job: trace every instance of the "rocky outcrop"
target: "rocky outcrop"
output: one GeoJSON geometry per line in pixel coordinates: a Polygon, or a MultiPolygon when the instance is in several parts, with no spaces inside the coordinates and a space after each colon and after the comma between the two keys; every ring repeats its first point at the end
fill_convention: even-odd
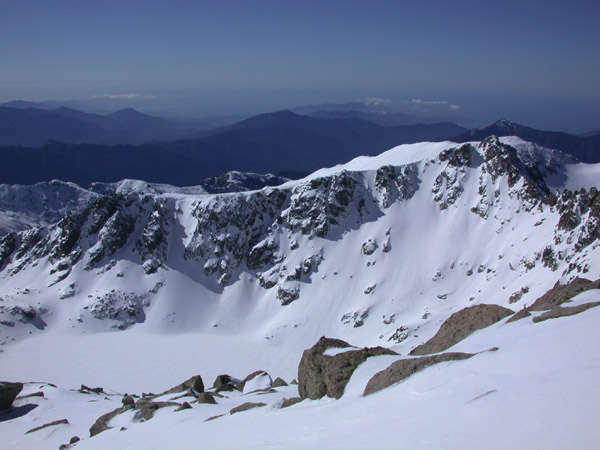
{"type": "Polygon", "coordinates": [[[286,381],[279,377],[278,377],[273,381],[272,386],[273,388],[282,387],[288,386],[288,383],[286,381]]]}
{"type": "Polygon", "coordinates": [[[527,308],[523,308],[516,313],[507,320],[506,323],[510,323],[527,317],[531,316],[531,314],[527,308]]]}
{"type": "Polygon", "coordinates": [[[214,398],[211,394],[205,392],[200,394],[199,394],[196,400],[197,403],[204,404],[216,404],[216,402],[214,398]]]}
{"type": "Polygon", "coordinates": [[[113,410],[99,417],[95,422],[90,428],[90,438],[98,434],[111,428],[108,426],[108,422],[113,418],[122,413],[133,408],[132,406],[125,406],[113,410]]]}
{"type": "Polygon", "coordinates": [[[9,409],[17,396],[23,388],[23,383],[17,382],[0,382],[0,411],[9,409]]]}
{"type": "Polygon", "coordinates": [[[394,362],[386,369],[377,373],[370,379],[365,388],[363,395],[368,395],[388,387],[405,379],[413,374],[430,366],[436,364],[443,362],[467,359],[475,355],[468,353],[450,352],[425,357],[404,359],[394,362]]]}
{"type": "Polygon", "coordinates": [[[298,390],[301,398],[317,399],[326,395],[337,399],[341,397],[347,384],[355,369],[369,357],[380,355],[396,355],[396,353],[383,347],[367,348],[346,351],[330,356],[323,353],[329,348],[352,348],[347,342],[341,340],[322,337],[313,347],[304,351],[298,369],[298,390]]]}
{"type": "Polygon", "coordinates": [[[284,398],[282,404],[281,403],[281,408],[285,408],[293,405],[302,401],[303,399],[300,397],[294,397],[287,399],[288,398],[284,398]]]}
{"type": "Polygon", "coordinates": [[[553,288],[548,291],[534,302],[528,309],[531,311],[542,311],[551,309],[564,303],[579,294],[588,290],[595,289],[600,289],[600,280],[592,281],[588,279],[576,277],[574,280],[566,284],[562,285],[557,282],[553,288]]]}
{"type": "Polygon", "coordinates": [[[240,380],[234,378],[226,374],[221,375],[217,376],[212,386],[215,390],[215,392],[227,391],[240,390],[239,384],[240,380]]]}
{"type": "Polygon", "coordinates": [[[514,311],[498,305],[482,304],[465,308],[451,315],[442,325],[437,333],[427,342],[413,349],[410,353],[412,355],[423,355],[441,352],[451,347],[465,338],[475,331],[481,329],[485,328],[514,313],[514,311]]]}
{"type": "Polygon", "coordinates": [[[150,420],[158,409],[171,406],[180,408],[181,404],[174,402],[155,402],[150,399],[146,397],[138,400],[135,405],[136,413],[136,418],[139,419],[150,420]]]}
{"type": "Polygon", "coordinates": [[[243,380],[238,384],[237,388],[241,391],[246,391],[247,384],[257,388],[257,389],[261,389],[270,388],[273,382],[271,376],[267,372],[262,370],[258,370],[250,374],[243,380]]]}
{"type": "Polygon", "coordinates": [[[259,402],[257,403],[250,402],[246,402],[230,410],[230,415],[241,412],[260,407],[262,407],[266,406],[266,403],[259,402]]]}
{"type": "Polygon", "coordinates": [[[182,383],[166,391],[160,395],[172,394],[177,393],[181,393],[185,392],[196,397],[200,394],[204,392],[204,384],[201,375],[195,375],[182,383]]]}
{"type": "Polygon", "coordinates": [[[533,318],[533,322],[535,323],[551,319],[574,315],[585,311],[593,307],[599,306],[600,302],[596,301],[583,304],[577,306],[565,307],[555,307],[550,310],[545,312],[539,316],[533,318]]]}
{"type": "Polygon", "coordinates": [[[111,428],[108,424],[113,418],[127,411],[136,410],[134,418],[140,421],[145,421],[150,420],[158,409],[166,407],[175,407],[179,408],[178,410],[184,409],[182,404],[174,402],[153,401],[154,396],[144,396],[132,404],[133,397],[127,395],[122,399],[123,406],[113,410],[99,417],[95,422],[90,429],[90,437],[92,437],[111,428]]]}
{"type": "Polygon", "coordinates": [[[550,319],[574,315],[596,306],[600,305],[600,302],[591,302],[575,306],[561,306],[564,304],[571,301],[572,298],[587,290],[600,289],[600,279],[593,281],[583,278],[577,277],[562,286],[558,281],[553,287],[540,297],[530,306],[524,308],[512,316],[507,323],[531,316],[531,311],[547,311],[542,314],[533,318],[532,321],[536,323],[550,319]]]}
{"type": "Polygon", "coordinates": [[[69,421],[66,419],[61,419],[30,429],[24,434],[29,434],[43,429],[48,427],[60,425],[65,424],[69,424],[69,421]]]}

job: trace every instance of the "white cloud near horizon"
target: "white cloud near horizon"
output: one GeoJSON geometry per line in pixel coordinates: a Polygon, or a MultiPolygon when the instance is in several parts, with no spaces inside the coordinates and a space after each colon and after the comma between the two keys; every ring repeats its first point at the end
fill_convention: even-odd
{"type": "Polygon", "coordinates": [[[361,101],[363,104],[371,106],[378,106],[378,105],[391,103],[391,99],[384,99],[373,97],[369,97],[362,100],[361,101]]]}
{"type": "Polygon", "coordinates": [[[433,106],[447,106],[452,110],[458,110],[462,108],[458,105],[454,104],[450,104],[448,101],[444,100],[435,100],[431,101],[419,99],[411,99],[409,103],[414,104],[412,105],[433,106]]]}
{"type": "Polygon", "coordinates": [[[146,99],[155,98],[154,94],[147,94],[131,93],[126,94],[99,94],[94,96],[93,98],[98,99],[103,99],[101,98],[110,99],[146,99]]]}

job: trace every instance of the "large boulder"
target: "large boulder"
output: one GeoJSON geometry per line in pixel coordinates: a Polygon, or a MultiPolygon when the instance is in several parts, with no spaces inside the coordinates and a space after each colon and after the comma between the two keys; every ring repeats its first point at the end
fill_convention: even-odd
{"type": "Polygon", "coordinates": [[[323,337],[312,347],[304,351],[298,369],[298,390],[301,398],[317,399],[326,395],[336,399],[340,398],[343,394],[345,387],[356,368],[370,356],[385,355],[396,355],[396,353],[383,347],[367,348],[351,350],[351,346],[347,342],[337,339],[323,337]],[[333,355],[324,354],[329,348],[338,348],[342,349],[349,348],[347,351],[337,352],[333,355]]]}
{"type": "Polygon", "coordinates": [[[427,342],[413,349],[410,353],[412,355],[426,355],[441,352],[451,347],[477,330],[485,328],[514,313],[514,311],[498,305],[488,304],[480,304],[465,308],[451,315],[442,325],[436,334],[427,342]]]}
{"type": "Polygon", "coordinates": [[[375,374],[368,382],[363,394],[365,396],[390,386],[407,378],[418,371],[435,364],[442,362],[467,359],[475,355],[468,353],[451,352],[417,358],[402,359],[393,363],[386,369],[375,374]]]}
{"type": "Polygon", "coordinates": [[[0,382],[0,410],[6,410],[11,407],[13,402],[17,396],[23,388],[23,384],[19,382],[0,382]]]}

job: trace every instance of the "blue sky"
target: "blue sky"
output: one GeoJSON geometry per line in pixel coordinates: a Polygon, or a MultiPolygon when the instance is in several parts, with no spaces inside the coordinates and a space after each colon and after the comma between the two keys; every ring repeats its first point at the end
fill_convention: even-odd
{"type": "MultiPolygon", "coordinates": [[[[80,98],[103,94],[151,93],[184,102],[189,110],[193,102],[204,105],[197,112],[235,113],[312,103],[353,100],[367,96],[401,99],[445,100],[469,109],[473,116],[516,114],[528,110],[534,123],[537,103],[540,115],[549,114],[548,109],[563,107],[578,117],[585,127],[600,128],[600,2],[594,1],[402,1],[185,1],[6,0],[0,4],[0,101],[80,98]]],[[[559,114],[547,124],[561,120],[559,114]]]]}

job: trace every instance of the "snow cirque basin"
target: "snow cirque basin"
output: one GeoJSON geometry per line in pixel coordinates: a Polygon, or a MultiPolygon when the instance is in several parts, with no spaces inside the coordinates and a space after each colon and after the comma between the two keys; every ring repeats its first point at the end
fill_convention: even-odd
{"type": "MultiPolygon", "coordinates": [[[[52,225],[8,235],[0,240],[0,376],[3,380],[27,382],[21,395],[44,391],[44,396],[16,400],[12,410],[0,415],[0,428],[6,448],[57,448],[75,435],[81,438],[72,448],[118,449],[141,448],[414,448],[418,449],[597,448],[600,434],[594,422],[600,401],[599,307],[573,315],[533,323],[542,311],[531,311],[532,316],[509,323],[505,319],[475,332],[446,351],[477,353],[471,359],[434,364],[379,392],[362,396],[369,378],[432,337],[451,314],[477,304],[497,304],[517,312],[532,304],[558,282],[565,285],[576,278],[600,279],[598,185],[600,165],[583,165],[558,152],[506,136],[463,145],[449,142],[403,145],[375,157],[363,157],[280,186],[247,193],[209,195],[194,191],[126,189],[110,196],[90,195],[90,205],[52,225]],[[340,399],[305,400],[282,409],[282,400],[299,395],[296,385],[279,387],[270,392],[224,392],[215,405],[192,403],[192,409],[161,408],[146,422],[129,411],[110,420],[111,428],[91,438],[88,430],[98,417],[120,406],[123,394],[160,393],[200,373],[207,388],[220,373],[241,379],[259,369],[289,382],[297,377],[301,355],[323,335],[344,340],[356,348],[382,346],[399,354],[371,357],[355,369],[340,399]],[[231,415],[228,411],[245,402],[263,402],[266,406],[231,415]],[[26,434],[29,429],[64,418],[69,422],[26,434]],[[77,392],[81,384],[105,389],[103,394],[77,392]]],[[[598,288],[572,297],[569,307],[600,300],[598,288]]]]}

